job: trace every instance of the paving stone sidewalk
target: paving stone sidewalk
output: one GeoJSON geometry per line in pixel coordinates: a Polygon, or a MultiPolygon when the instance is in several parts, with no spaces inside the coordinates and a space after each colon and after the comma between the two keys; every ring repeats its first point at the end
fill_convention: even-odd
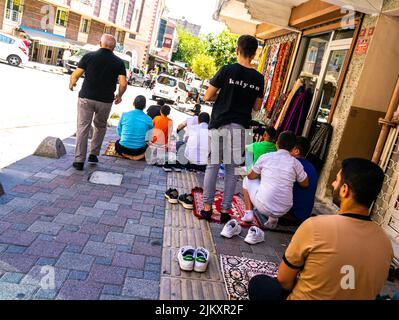
{"type": "MultiPolygon", "coordinates": [[[[75,138],[71,137],[64,141],[67,151],[67,155],[57,160],[30,156],[6,168],[0,170],[0,180],[6,192],[0,199],[0,299],[158,299],[160,278],[165,205],[164,196],[167,180],[166,174],[157,167],[149,166],[144,162],[134,162],[122,159],[101,156],[99,165],[87,165],[82,173],[71,168],[75,143],[75,138]],[[96,170],[123,174],[122,186],[112,186],[93,184],[88,181],[90,174],[96,170]],[[52,271],[55,277],[55,288],[51,288],[52,271]]],[[[104,141],[103,151],[109,139],[115,140],[115,128],[110,128],[104,141]]]]}

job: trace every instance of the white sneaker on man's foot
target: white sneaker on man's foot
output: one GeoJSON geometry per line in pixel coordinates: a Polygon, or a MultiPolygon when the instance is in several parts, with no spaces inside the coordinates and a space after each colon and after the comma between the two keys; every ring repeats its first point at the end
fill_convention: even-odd
{"type": "Polygon", "coordinates": [[[249,230],[247,235],[244,241],[249,244],[256,244],[264,241],[264,233],[262,230],[255,226],[252,226],[249,230]]]}
{"type": "Polygon", "coordinates": [[[265,228],[268,229],[276,229],[276,228],[278,224],[279,219],[274,217],[268,217],[268,219],[266,223],[264,225],[265,228]]]}
{"type": "Polygon", "coordinates": [[[232,238],[232,237],[240,234],[241,232],[241,226],[239,225],[237,220],[233,219],[234,220],[231,220],[227,223],[225,225],[221,233],[220,234],[224,237],[228,238],[232,238]]]}
{"type": "Polygon", "coordinates": [[[241,220],[247,223],[252,223],[252,222],[254,218],[254,214],[252,210],[247,210],[245,213],[244,217],[241,220]]]}

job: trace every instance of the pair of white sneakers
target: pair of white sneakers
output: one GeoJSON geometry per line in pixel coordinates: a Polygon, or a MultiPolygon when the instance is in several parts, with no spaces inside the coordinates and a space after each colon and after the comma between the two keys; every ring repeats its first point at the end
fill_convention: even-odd
{"type": "MultiPolygon", "coordinates": [[[[240,234],[242,230],[242,229],[237,220],[233,219],[228,222],[224,227],[220,235],[227,238],[231,238],[240,234]]],[[[251,226],[253,227],[250,227],[247,235],[244,240],[247,243],[253,245],[264,241],[264,232],[259,228],[255,226],[251,226]]]]}
{"type": "Polygon", "coordinates": [[[178,252],[178,259],[181,270],[188,271],[193,271],[201,273],[206,271],[209,261],[209,251],[202,247],[195,248],[191,246],[186,246],[180,248],[178,252]]]}

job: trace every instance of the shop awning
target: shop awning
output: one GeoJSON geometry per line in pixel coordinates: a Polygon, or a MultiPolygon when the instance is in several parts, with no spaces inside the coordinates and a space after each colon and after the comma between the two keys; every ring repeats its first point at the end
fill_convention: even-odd
{"type": "Polygon", "coordinates": [[[218,6],[214,16],[215,19],[226,23],[230,30],[235,33],[242,34],[251,34],[260,38],[265,38],[269,34],[273,34],[282,30],[292,31],[293,29],[288,26],[292,8],[300,5],[308,0],[228,0],[219,0],[218,6]]]}
{"type": "Polygon", "coordinates": [[[41,30],[31,28],[23,26],[19,28],[26,33],[32,41],[33,40],[37,41],[40,43],[39,44],[47,46],[62,48],[68,48],[74,46],[69,41],[62,36],[51,33],[45,32],[41,30]]]}

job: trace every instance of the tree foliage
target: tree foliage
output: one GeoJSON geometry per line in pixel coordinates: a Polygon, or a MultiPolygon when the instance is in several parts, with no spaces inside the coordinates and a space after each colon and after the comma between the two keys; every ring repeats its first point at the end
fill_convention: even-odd
{"type": "Polygon", "coordinates": [[[214,58],[217,69],[224,65],[236,62],[236,48],[238,36],[226,30],[217,35],[209,34],[203,38],[195,37],[189,32],[183,28],[179,27],[177,28],[178,38],[178,50],[173,56],[173,61],[181,61],[186,63],[190,68],[192,65],[193,59],[196,55],[205,54],[214,58]]]}
{"type": "Polygon", "coordinates": [[[226,30],[217,35],[208,34],[205,40],[205,53],[210,56],[214,58],[216,63],[217,69],[226,64],[230,64],[236,62],[236,51],[238,36],[226,30]]]}
{"type": "Polygon", "coordinates": [[[176,53],[174,53],[173,58],[174,61],[180,61],[185,62],[188,66],[192,65],[193,58],[197,55],[205,52],[205,43],[199,37],[195,37],[190,33],[184,29],[180,27],[177,28],[178,40],[178,48],[176,53]]]}
{"type": "Polygon", "coordinates": [[[194,57],[192,64],[192,69],[195,74],[202,80],[204,81],[204,80],[212,78],[216,72],[216,67],[215,63],[214,58],[211,57],[205,54],[199,54],[194,57]]]}

